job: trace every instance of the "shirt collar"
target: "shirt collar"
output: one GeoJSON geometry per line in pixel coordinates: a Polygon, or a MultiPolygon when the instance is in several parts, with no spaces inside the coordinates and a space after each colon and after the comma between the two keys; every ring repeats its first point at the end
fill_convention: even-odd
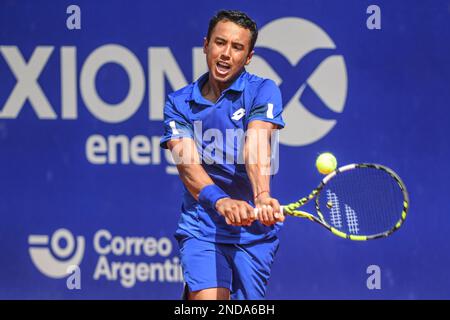
{"type": "MultiPolygon", "coordinates": [[[[204,98],[201,93],[201,89],[204,84],[208,79],[209,75],[209,71],[200,77],[197,81],[193,83],[193,89],[191,95],[188,99],[188,101],[194,101],[200,104],[213,104],[213,103],[204,98]]],[[[238,77],[229,88],[226,89],[222,94],[223,94],[229,91],[233,91],[242,92],[245,87],[245,80],[247,72],[245,68],[238,77]]]]}

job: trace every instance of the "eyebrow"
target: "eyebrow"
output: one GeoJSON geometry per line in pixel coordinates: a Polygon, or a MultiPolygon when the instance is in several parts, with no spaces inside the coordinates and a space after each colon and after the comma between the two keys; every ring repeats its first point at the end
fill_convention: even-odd
{"type": "MultiPolygon", "coordinates": [[[[227,39],[223,38],[220,36],[215,36],[215,40],[221,40],[227,42],[227,39]]],[[[232,41],[232,44],[239,45],[243,47],[245,47],[245,45],[244,44],[240,42],[232,41]]]]}

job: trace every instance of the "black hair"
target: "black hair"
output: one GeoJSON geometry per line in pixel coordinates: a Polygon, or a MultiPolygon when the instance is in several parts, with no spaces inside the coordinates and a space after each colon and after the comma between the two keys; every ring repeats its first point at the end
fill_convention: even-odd
{"type": "Polygon", "coordinates": [[[209,42],[211,35],[212,31],[219,21],[225,20],[230,21],[246,29],[250,30],[251,34],[250,50],[248,51],[251,52],[254,48],[258,34],[257,26],[254,20],[251,19],[248,15],[243,12],[236,10],[222,10],[218,12],[212,17],[209,23],[208,31],[207,35],[207,39],[209,42]]]}

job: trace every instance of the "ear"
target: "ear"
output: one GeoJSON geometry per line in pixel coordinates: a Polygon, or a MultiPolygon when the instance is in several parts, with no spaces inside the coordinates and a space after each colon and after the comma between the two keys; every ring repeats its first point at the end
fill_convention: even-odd
{"type": "Polygon", "coordinates": [[[207,50],[209,42],[206,37],[204,37],[203,52],[205,54],[206,54],[208,50],[207,50]]]}
{"type": "Polygon", "coordinates": [[[254,53],[254,50],[253,50],[248,54],[245,64],[246,65],[250,64],[252,58],[254,53]]]}

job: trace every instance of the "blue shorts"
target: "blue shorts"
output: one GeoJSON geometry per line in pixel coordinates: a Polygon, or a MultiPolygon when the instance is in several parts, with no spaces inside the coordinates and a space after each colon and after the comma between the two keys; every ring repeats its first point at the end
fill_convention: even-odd
{"type": "Polygon", "coordinates": [[[179,241],[181,263],[183,270],[184,279],[187,285],[189,291],[196,291],[204,289],[220,287],[229,289],[231,293],[231,299],[264,299],[273,261],[279,246],[279,239],[275,237],[271,239],[265,240],[250,244],[227,244],[208,242],[192,237],[184,238],[179,241]]]}

